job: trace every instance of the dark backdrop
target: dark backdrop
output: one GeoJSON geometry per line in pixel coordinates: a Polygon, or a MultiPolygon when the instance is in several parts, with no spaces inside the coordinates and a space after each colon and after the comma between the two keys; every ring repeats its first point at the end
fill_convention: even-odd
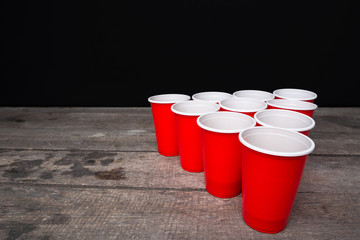
{"type": "Polygon", "coordinates": [[[148,106],[147,98],[153,94],[166,93],[182,93],[191,94],[202,91],[215,90],[231,92],[243,89],[260,89],[271,91],[278,88],[293,87],[314,90],[319,96],[316,102],[321,106],[360,106],[357,87],[351,86],[358,79],[359,35],[355,17],[359,15],[358,9],[341,1],[279,1],[203,0],[159,0],[103,1],[47,1],[7,1],[1,4],[2,30],[2,58],[0,106],[148,106]]]}

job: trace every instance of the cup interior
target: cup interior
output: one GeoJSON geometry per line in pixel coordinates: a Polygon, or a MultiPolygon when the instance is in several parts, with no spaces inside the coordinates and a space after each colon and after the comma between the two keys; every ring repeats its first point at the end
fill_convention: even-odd
{"type": "Polygon", "coordinates": [[[267,101],[267,103],[268,105],[280,108],[292,109],[297,110],[315,110],[317,107],[317,105],[313,103],[296,100],[282,99],[274,99],[267,101]]]}
{"type": "Polygon", "coordinates": [[[269,109],[267,110],[263,110],[256,113],[254,117],[257,122],[263,126],[277,127],[282,128],[288,129],[301,132],[306,131],[312,129],[315,125],[315,121],[310,117],[304,114],[292,111],[275,109],[269,109]]]}
{"type": "Polygon", "coordinates": [[[308,137],[300,133],[293,131],[278,128],[266,127],[254,127],[243,131],[239,134],[239,138],[242,143],[249,148],[262,153],[278,156],[283,156],[287,157],[296,156],[302,156],[306,155],[310,153],[314,150],[315,146],[314,142],[308,137]]]}
{"type": "Polygon", "coordinates": [[[313,92],[307,90],[299,89],[293,89],[290,88],[286,89],[279,89],[274,91],[274,95],[281,98],[297,100],[312,100],[316,98],[317,96],[317,94],[313,92]]]}
{"type": "Polygon", "coordinates": [[[182,94],[161,94],[159,95],[155,95],[148,98],[148,101],[152,103],[164,103],[162,104],[174,103],[179,102],[186,101],[190,99],[190,96],[182,94]]]}
{"type": "Polygon", "coordinates": [[[233,97],[231,94],[223,92],[200,92],[202,93],[197,93],[192,96],[193,99],[196,100],[212,102],[220,102],[220,101],[228,98],[232,98],[233,97]]]}
{"type": "Polygon", "coordinates": [[[194,116],[198,116],[204,114],[219,111],[220,107],[218,104],[210,102],[197,101],[189,100],[191,101],[186,101],[177,103],[173,105],[172,106],[171,108],[173,112],[181,115],[194,116]]]}
{"type": "Polygon", "coordinates": [[[241,90],[233,93],[234,96],[239,97],[254,98],[263,101],[267,101],[273,99],[274,99],[274,95],[272,93],[260,90],[241,90]]]}
{"type": "Polygon", "coordinates": [[[197,120],[198,125],[202,128],[210,131],[222,133],[238,133],[243,130],[247,128],[255,126],[256,122],[253,118],[244,114],[232,112],[214,112],[216,113],[211,113],[200,116],[197,120]]]}
{"type": "Polygon", "coordinates": [[[223,100],[219,103],[221,107],[227,110],[233,111],[246,112],[254,112],[262,110],[267,108],[267,104],[263,101],[257,99],[247,98],[230,98],[232,99],[227,99],[223,100]]]}

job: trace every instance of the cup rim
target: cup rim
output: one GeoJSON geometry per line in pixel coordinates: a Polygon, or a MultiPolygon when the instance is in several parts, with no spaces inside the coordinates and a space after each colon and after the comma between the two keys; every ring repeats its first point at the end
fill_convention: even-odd
{"type": "Polygon", "coordinates": [[[187,116],[198,116],[209,113],[215,112],[219,110],[220,108],[221,107],[217,104],[212,102],[200,101],[189,100],[187,101],[179,102],[172,105],[171,108],[172,112],[173,112],[176,114],[187,116]],[[175,109],[181,105],[196,105],[200,106],[201,105],[205,106],[214,107],[214,110],[199,113],[197,112],[185,112],[178,109],[175,109]]]}
{"type": "Polygon", "coordinates": [[[168,104],[180,102],[189,100],[190,98],[190,96],[183,94],[170,93],[168,94],[162,94],[154,95],[148,98],[148,101],[151,103],[164,104],[168,104]]]}
{"type": "Polygon", "coordinates": [[[305,101],[314,100],[317,98],[317,94],[314,92],[307,90],[303,89],[289,88],[281,88],[283,89],[278,89],[273,91],[274,96],[281,98],[293,100],[300,100],[305,101]],[[290,92],[295,92],[298,94],[305,94],[310,95],[312,96],[306,97],[302,97],[286,96],[290,92]]]}
{"type": "Polygon", "coordinates": [[[200,128],[213,132],[222,133],[238,133],[245,129],[247,129],[255,126],[256,125],[256,121],[251,117],[245,114],[235,112],[219,111],[221,112],[216,112],[200,115],[197,119],[197,123],[200,128]],[[243,128],[225,129],[218,128],[212,127],[206,125],[202,122],[204,118],[209,118],[212,114],[214,118],[235,118],[237,119],[241,118],[242,120],[251,122],[251,124],[247,127],[243,128]]]}
{"type": "Polygon", "coordinates": [[[230,93],[223,92],[219,91],[206,91],[204,92],[199,92],[192,95],[192,99],[198,101],[212,102],[217,103],[221,101],[222,100],[233,97],[230,93]],[[212,100],[205,100],[198,97],[202,95],[206,95],[208,94],[219,95],[219,96],[221,95],[220,99],[212,100]]]}
{"type": "Polygon", "coordinates": [[[282,99],[274,99],[267,101],[267,103],[269,106],[286,109],[299,110],[313,110],[317,109],[317,105],[313,103],[298,100],[282,99]]]}
{"type": "Polygon", "coordinates": [[[257,111],[259,112],[255,113],[254,118],[256,121],[258,123],[263,126],[272,127],[276,128],[287,129],[299,132],[309,131],[315,127],[315,123],[314,119],[304,114],[297,112],[288,110],[280,109],[264,109],[266,110],[257,111]],[[306,127],[300,128],[288,128],[275,126],[262,121],[262,120],[259,119],[259,115],[266,113],[271,113],[271,112],[280,114],[284,114],[291,115],[297,118],[301,118],[306,119],[309,121],[310,121],[310,125],[306,127]]]}
{"type": "Polygon", "coordinates": [[[234,91],[233,96],[234,96],[239,98],[244,96],[236,96],[240,93],[247,93],[260,94],[264,96],[262,97],[258,97],[258,98],[246,96],[244,97],[250,98],[254,98],[262,101],[266,101],[274,99],[276,97],[270,92],[269,92],[261,90],[239,90],[235,92],[234,91]]]}
{"type": "Polygon", "coordinates": [[[235,98],[225,99],[219,102],[220,107],[226,110],[237,112],[244,112],[248,113],[255,112],[266,109],[267,108],[267,104],[265,102],[258,99],[241,97],[237,97],[235,98]],[[248,102],[256,103],[263,106],[251,109],[245,109],[237,108],[226,106],[226,102],[229,102],[227,101],[234,102],[248,102]]]}
{"type": "Polygon", "coordinates": [[[257,127],[249,128],[244,130],[239,133],[239,139],[242,144],[247,147],[253,150],[261,153],[275,156],[286,157],[295,157],[304,156],[310,154],[315,148],[315,144],[313,140],[307,136],[298,132],[291,130],[283,129],[279,128],[269,127],[259,126],[261,127],[257,127]],[[288,152],[284,151],[278,151],[264,148],[260,147],[248,142],[244,137],[245,137],[258,134],[271,134],[279,136],[285,136],[293,140],[300,142],[302,141],[302,143],[304,146],[306,141],[308,145],[305,150],[288,152]],[[247,134],[247,136],[243,136],[247,134]]]}

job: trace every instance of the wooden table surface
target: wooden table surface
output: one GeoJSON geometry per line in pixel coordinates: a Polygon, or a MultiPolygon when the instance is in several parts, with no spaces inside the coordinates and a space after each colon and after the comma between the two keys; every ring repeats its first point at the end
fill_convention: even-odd
{"type": "Polygon", "coordinates": [[[318,108],[314,116],[316,126],[309,135],[316,142],[316,150],[309,156],[287,228],[279,234],[264,234],[251,229],[241,218],[241,195],[230,199],[221,199],[212,196],[205,191],[203,173],[190,173],[182,170],[178,157],[165,157],[158,154],[151,112],[150,108],[0,108],[0,239],[186,239],[360,239],[360,108],[318,108]]]}

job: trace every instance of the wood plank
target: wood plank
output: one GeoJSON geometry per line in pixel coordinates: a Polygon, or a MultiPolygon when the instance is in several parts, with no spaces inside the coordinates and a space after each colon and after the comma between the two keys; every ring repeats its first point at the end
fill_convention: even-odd
{"type": "MultiPolygon", "coordinates": [[[[124,188],[132,187],[142,189],[146,188],[153,189],[181,189],[205,191],[204,178],[204,173],[190,173],[183,170],[180,165],[179,157],[164,157],[157,153],[151,152],[107,152],[85,151],[56,151],[24,150],[1,150],[0,155],[0,183],[12,182],[55,185],[86,186],[90,187],[124,188]]],[[[298,192],[318,192],[339,194],[344,193],[356,193],[360,195],[360,174],[360,165],[359,156],[329,156],[311,155],[308,160],[298,192]]]]}
{"type": "Polygon", "coordinates": [[[264,234],[251,229],[242,219],[241,212],[241,197],[226,199],[215,198],[204,192],[115,189],[83,189],[19,186],[0,186],[0,210],[2,214],[0,221],[0,239],[14,239],[18,237],[22,239],[357,239],[360,233],[359,206],[359,198],[351,194],[339,194],[334,198],[334,194],[306,193],[299,193],[288,226],[283,232],[276,234],[264,234]]]}
{"type": "Polygon", "coordinates": [[[154,152],[111,152],[81,151],[54,151],[10,150],[3,150],[0,154],[0,182],[27,182],[43,184],[50,184],[98,186],[107,186],[112,188],[121,187],[130,187],[149,188],[204,189],[204,173],[190,173],[182,170],[180,164],[179,157],[166,157],[154,152]]]}
{"type": "MultiPolygon", "coordinates": [[[[0,108],[0,148],[54,149],[61,150],[75,149],[81,150],[139,151],[157,151],[156,141],[150,108],[0,108]]],[[[360,154],[360,112],[360,108],[318,108],[315,113],[314,118],[316,122],[316,126],[310,134],[316,144],[315,154],[360,154]]]]}
{"type": "Polygon", "coordinates": [[[219,199],[208,194],[205,190],[203,173],[189,173],[182,170],[177,157],[166,158],[157,153],[150,108],[0,108],[0,239],[175,239],[356,239],[360,234],[360,179],[359,142],[360,108],[319,108],[314,116],[317,125],[310,135],[317,145],[315,152],[309,156],[288,227],[282,232],[275,235],[263,234],[251,229],[241,219],[241,196],[230,199],[219,199]]]}
{"type": "Polygon", "coordinates": [[[320,108],[315,111],[314,118],[316,124],[315,128],[311,131],[310,136],[316,143],[316,148],[314,152],[316,154],[360,154],[360,108],[320,108]]]}
{"type": "Polygon", "coordinates": [[[0,108],[0,148],[7,148],[50,149],[65,150],[72,149],[95,150],[147,151],[157,151],[156,141],[150,108],[0,108]]]}

